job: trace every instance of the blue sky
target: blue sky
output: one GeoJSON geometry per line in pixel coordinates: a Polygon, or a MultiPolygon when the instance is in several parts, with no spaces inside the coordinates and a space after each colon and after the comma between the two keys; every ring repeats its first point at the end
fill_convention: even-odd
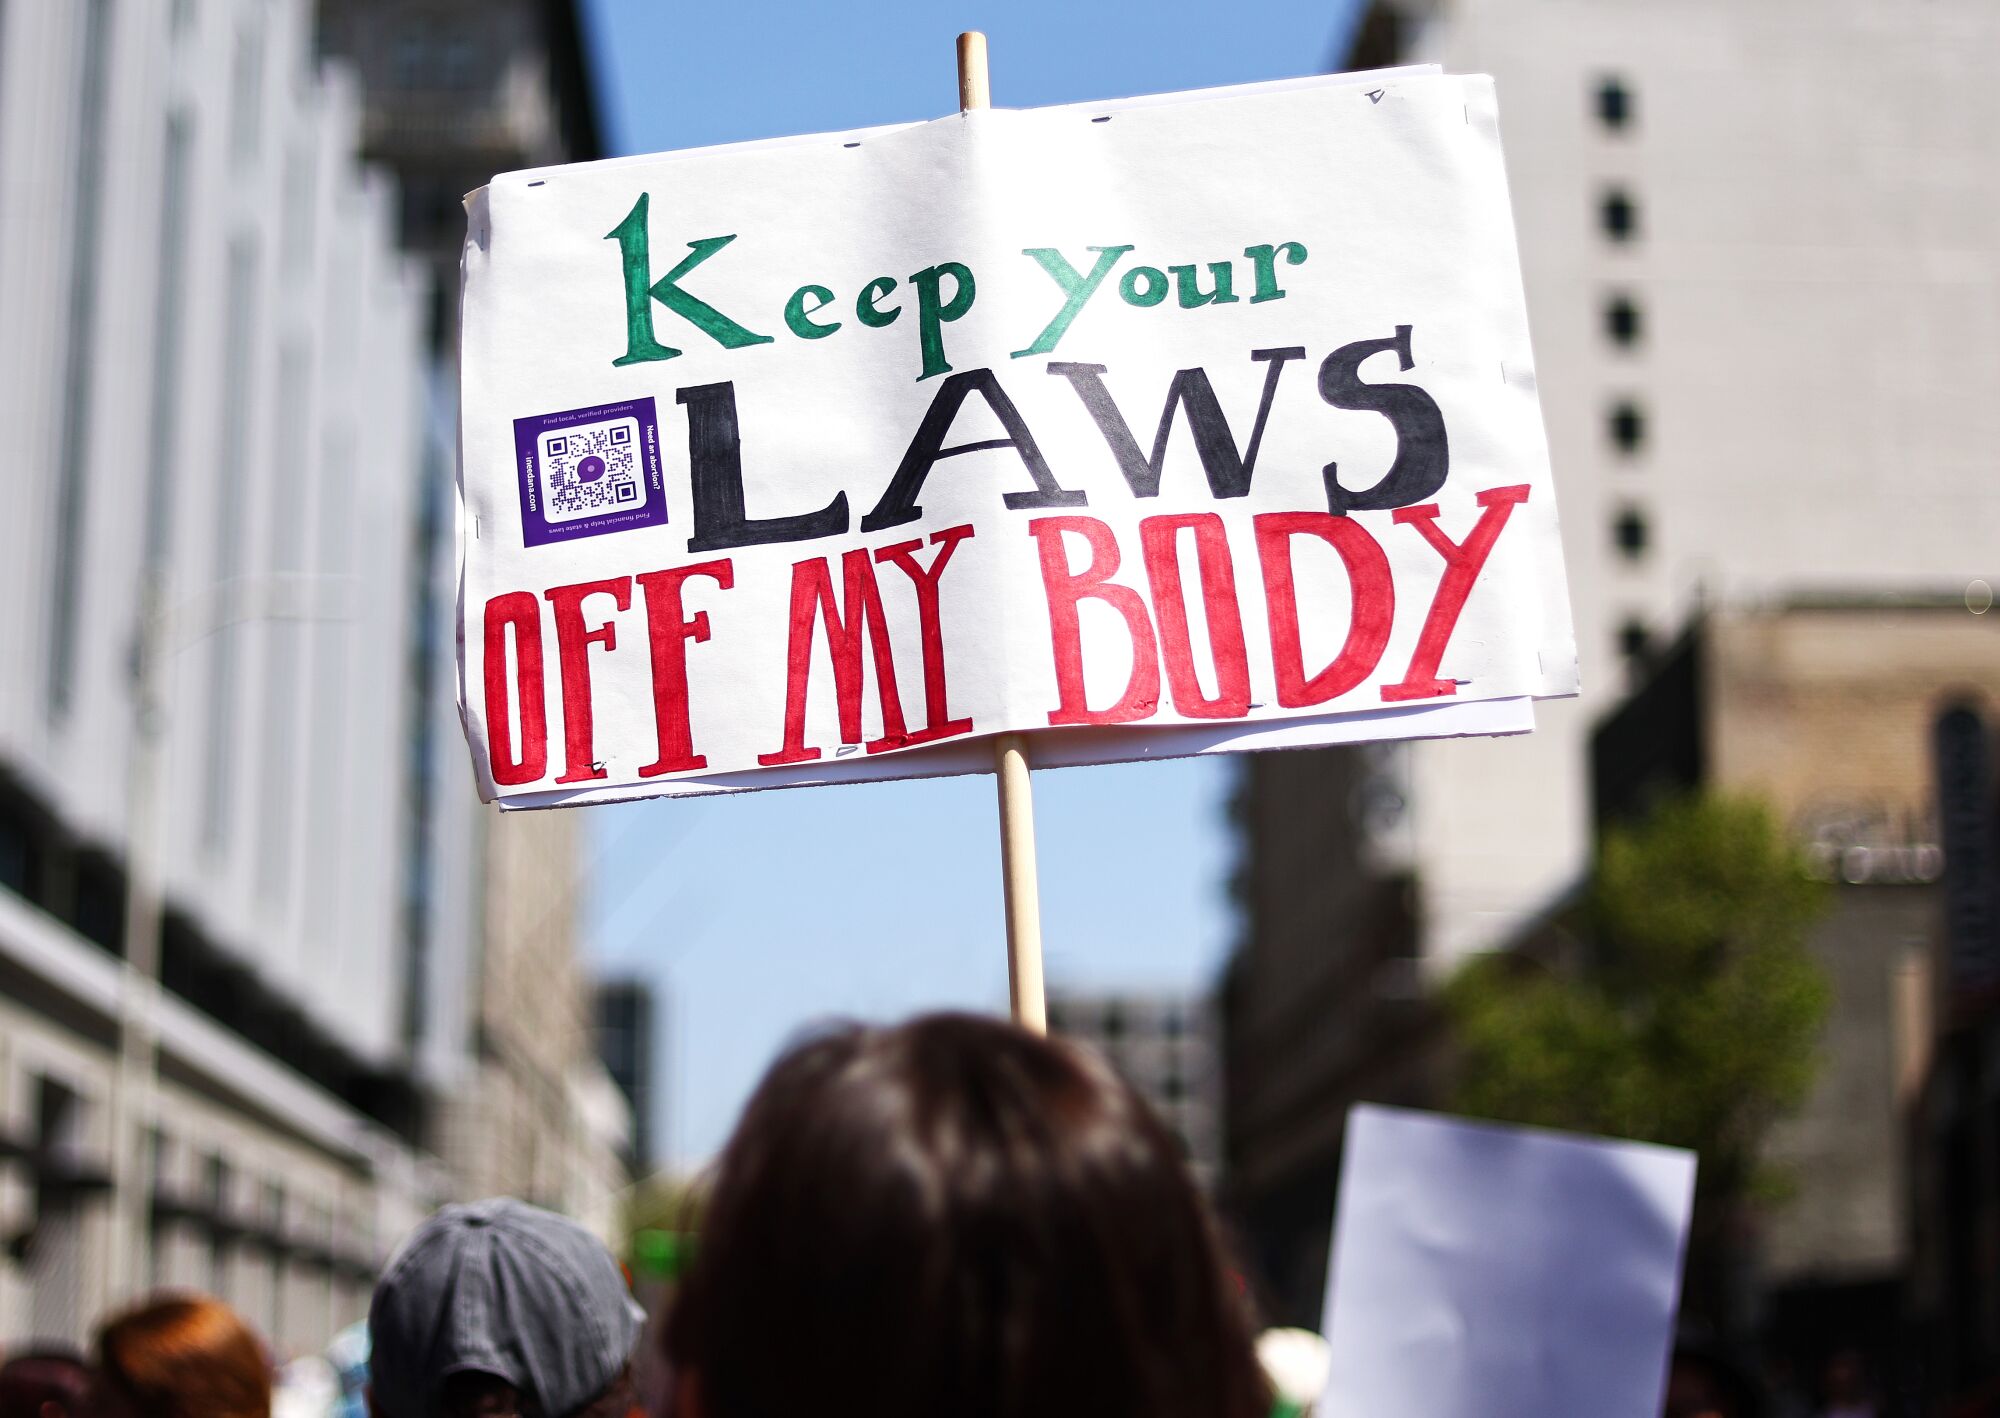
{"type": "MultiPolygon", "coordinates": [[[[662,1051],[655,1149],[679,1168],[701,1163],[721,1145],[747,1092],[786,1039],[826,1016],[892,1018],[939,1006],[1004,1011],[1007,997],[993,782],[979,777],[592,808],[588,947],[599,970],[651,980],[661,1001],[662,1051]]],[[[1082,0],[794,0],[698,5],[659,0],[587,0],[609,144],[623,154],[937,117],[956,109],[953,37],[965,28],[989,34],[994,103],[1023,107],[1289,77],[1329,69],[1351,23],[1353,0],[1105,3],[1082,0]]],[[[1048,977],[1052,986],[1176,987],[1207,983],[1227,952],[1235,924],[1224,890],[1235,852],[1223,813],[1234,772],[1228,759],[1036,773],[1035,794],[1048,977]]]]}

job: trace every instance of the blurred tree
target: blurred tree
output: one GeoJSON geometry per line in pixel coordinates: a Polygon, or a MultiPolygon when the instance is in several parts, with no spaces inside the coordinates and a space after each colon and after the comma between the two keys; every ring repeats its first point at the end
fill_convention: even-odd
{"type": "Polygon", "coordinates": [[[641,1181],[629,1194],[625,1209],[625,1258],[641,1280],[677,1280],[690,1261],[706,1197],[703,1182],[661,1175],[641,1181]]]}
{"type": "Polygon", "coordinates": [[[1784,1181],[1763,1165],[1760,1147],[1772,1123],[1801,1106],[1811,1085],[1830,990],[1805,941],[1826,904],[1826,887],[1808,877],[1803,858],[1765,804],[1749,798],[1704,794],[1668,802],[1642,823],[1606,834],[1588,894],[1571,923],[1584,947],[1561,969],[1516,953],[1476,958],[1445,987],[1444,1004],[1459,1051],[1454,1104],[1461,1112],[1508,1121],[1592,1132],[1690,1148],[1699,1153],[1698,1193],[1710,1218],[1724,1225],[1740,1218],[1740,1202],[1774,1197],[1784,1181]]]}

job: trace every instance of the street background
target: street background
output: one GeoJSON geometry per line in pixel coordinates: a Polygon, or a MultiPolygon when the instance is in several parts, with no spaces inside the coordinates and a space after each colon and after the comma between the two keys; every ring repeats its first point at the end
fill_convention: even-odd
{"type": "Polygon", "coordinates": [[[0,531],[0,1347],[81,1342],[119,1301],[165,1286],[220,1294],[288,1356],[317,1353],[355,1320],[398,1241],[446,1199],[506,1193],[583,1218],[662,1296],[697,1230],[702,1175],[775,1052],[818,1019],[1007,1006],[993,784],[977,778],[503,816],[478,804],[453,701],[457,286],[464,194],[504,170],[950,114],[958,30],[988,32],[995,102],[1023,107],[1427,61],[1496,79],[1585,687],[1520,740],[1409,743],[1036,775],[1051,1026],[1107,1054],[1164,1114],[1218,1208],[1262,1321],[1317,1324],[1349,1107],[1383,1103],[1665,1143],[1701,1154],[1677,1352],[1734,1415],[2000,1413],[2000,477],[1999,7],[1981,0],[1432,0],[691,6],[639,0],[0,0],[0,414],[16,475],[0,531]]]}

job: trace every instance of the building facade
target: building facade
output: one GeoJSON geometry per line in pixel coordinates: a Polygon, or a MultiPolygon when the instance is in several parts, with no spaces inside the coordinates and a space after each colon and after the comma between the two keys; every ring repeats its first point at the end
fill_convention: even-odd
{"type": "Polygon", "coordinates": [[[1227,1015],[1232,1061],[1261,1011],[1291,1008],[1313,1021],[1292,1045],[1265,1048],[1257,1067],[1323,1135],[1283,1153],[1232,1126],[1230,1172],[1244,1174],[1248,1212],[1267,1216],[1287,1177],[1302,1196],[1337,1170],[1339,1119],[1349,1104],[1424,1076],[1422,1058],[1374,1062],[1394,1083],[1328,1070],[1325,1055],[1380,1052],[1378,995],[1330,974],[1308,1003],[1289,960],[1408,956],[1422,985],[1472,952],[1504,948],[1578,888],[1592,836],[1591,733],[1697,609],[1782,604],[1803,596],[1961,598],[1976,577],[1994,577],[2000,486],[1982,468],[1999,430],[2000,180],[1982,137],[2000,117],[2000,94],[1978,76],[2000,53],[2000,10],[1982,0],[1759,0],[1376,0],[1358,26],[1347,68],[1427,60],[1495,76],[1578,636],[1583,695],[1537,706],[1537,732],[1514,739],[1419,742],[1384,751],[1401,816],[1386,827],[1405,848],[1391,868],[1351,849],[1355,766],[1309,770],[1327,781],[1323,799],[1294,790],[1309,769],[1248,767],[1243,783],[1245,926],[1227,1015]],[[1376,916],[1327,918],[1294,903],[1397,888],[1408,890],[1404,939],[1380,942],[1376,916]],[[1863,92],[1925,92],[1925,110],[1859,101],[1863,92]]]}
{"type": "Polygon", "coordinates": [[[2000,488],[1983,470],[2000,411],[1984,393],[2000,376],[2000,180],[1981,136],[2000,120],[2000,94],[1978,76],[2000,53],[2000,11],[1983,0],[1775,0],[1748,6],[1729,0],[1388,0],[1364,40],[1391,33],[1396,48],[1355,54],[1355,62],[1431,60],[1496,77],[1542,397],[1561,509],[1584,689],[1579,700],[1541,704],[1533,736],[1412,745],[1410,819],[1425,958],[1440,965],[1496,944],[1575,883],[1589,854],[1588,739],[1591,727],[1697,607],[1777,603],[1801,595],[1961,596],[1971,580],[1994,576],[2000,488]],[[1930,94],[1924,114],[1857,102],[1857,94],[1886,83],[1930,94]]]}
{"type": "Polygon", "coordinates": [[[1314,1327],[1320,1319],[1347,1100],[1421,1106],[1434,1095],[1436,1022],[1422,1000],[1415,947],[1415,886],[1409,866],[1402,753],[1383,745],[1352,751],[1250,755],[1243,760],[1231,811],[1245,844],[1231,884],[1244,936],[1225,970],[1219,995],[1224,1093],[1224,1162],[1221,1200],[1240,1225],[1246,1258],[1274,1322],[1314,1327]]]}
{"type": "Polygon", "coordinates": [[[652,986],[636,978],[600,981],[595,992],[596,1034],[600,1059],[631,1113],[633,1121],[626,1159],[634,1178],[649,1175],[657,1164],[654,1137],[655,1089],[659,1064],[659,1015],[652,986]]]}
{"type": "Polygon", "coordinates": [[[1214,1186],[1221,1152],[1220,1108],[1221,1084],[1214,1013],[1206,999],[1177,994],[1055,990],[1049,993],[1047,1008],[1049,1032],[1099,1052],[1152,1106],[1177,1139],[1197,1180],[1205,1187],[1214,1186]]]}
{"type": "Polygon", "coordinates": [[[0,403],[20,477],[0,534],[0,1213],[0,1339],[80,1340],[110,1302],[155,1282],[218,1289],[283,1347],[315,1346],[362,1309],[372,1274],[393,1241],[448,1188],[422,1144],[424,1101],[463,1055],[467,909],[437,910],[426,955],[408,949],[413,901],[406,865],[416,823],[406,760],[409,721],[420,713],[408,589],[426,555],[418,515],[427,274],[396,251],[394,189],[357,165],[362,105],[350,78],[318,69],[305,0],[87,1],[0,8],[0,403]]]}
{"type": "MultiPolygon", "coordinates": [[[[432,716],[415,727],[414,772],[420,819],[418,876],[452,876],[451,843],[473,843],[466,872],[478,882],[480,913],[474,929],[480,979],[470,997],[472,1053],[465,1079],[444,1102],[436,1139],[448,1166],[476,1194],[507,1192],[580,1215],[599,1215],[628,1181],[630,1113],[604,1075],[594,1036],[592,987],[582,964],[578,929],[585,886],[586,815],[563,812],[500,814],[480,806],[452,699],[456,559],[447,552],[430,565],[418,588],[415,614],[446,653],[430,659],[432,716]]],[[[578,0],[318,0],[317,25],[321,49],[353,68],[361,89],[364,156],[394,174],[402,196],[397,229],[402,249],[431,272],[428,472],[422,486],[422,514],[434,546],[448,546],[457,419],[458,268],[465,228],[462,198],[498,172],[604,156],[578,0]]]]}
{"type": "Polygon", "coordinates": [[[2000,717],[2000,621],[1952,599],[1930,605],[1841,599],[1776,608],[1713,611],[1702,616],[1593,736],[1593,797],[1602,824],[1634,819],[1662,795],[1706,787],[1758,796],[1806,845],[1813,872],[1832,885],[1830,907],[1808,943],[1832,990],[1813,1089],[1800,1113],[1775,1128],[1766,1155],[1790,1180],[1790,1194],[1761,1218],[1748,1276],[1759,1328],[1793,1372],[1814,1377],[1838,1350],[1860,1353],[1887,1389],[1941,1395],[2000,1375],[2000,1329],[1991,1312],[2000,1277],[1974,1233],[1990,1224],[1991,1207],[1962,1194],[1996,1172],[1979,1164],[1965,1138],[1990,1146],[2000,1091],[1992,1075],[1964,1077],[1959,1060],[1991,1048],[1993,963],[2000,955],[1994,826],[2000,815],[1990,756],[2000,717]],[[1953,934],[1953,894],[1974,892],[1970,939],[1953,934]],[[1976,747],[1962,755],[1952,742],[1969,723],[1976,747]],[[1953,829],[1969,812],[1974,830],[1953,829]],[[1968,979],[1967,956],[1983,967],[1968,979]]]}
{"type": "Polygon", "coordinates": [[[317,0],[320,47],[355,68],[365,92],[364,151],[368,160],[396,173],[402,195],[398,231],[403,248],[424,261],[435,275],[432,336],[441,353],[456,359],[459,258],[465,231],[463,197],[501,172],[605,157],[579,0],[317,0]]]}

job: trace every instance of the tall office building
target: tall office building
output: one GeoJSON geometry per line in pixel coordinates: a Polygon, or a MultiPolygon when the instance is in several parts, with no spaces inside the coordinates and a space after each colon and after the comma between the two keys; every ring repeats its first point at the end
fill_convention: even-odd
{"type": "Polygon", "coordinates": [[[656,1164],[653,1129],[653,1111],[659,1080],[658,1012],[652,987],[638,978],[601,981],[595,995],[597,1043],[600,1058],[631,1112],[633,1120],[627,1160],[634,1177],[648,1174],[656,1164]]]}
{"type": "Polygon", "coordinates": [[[1047,1009],[1050,1031],[1097,1051],[1150,1103],[1179,1143],[1197,1180],[1206,1188],[1214,1183],[1220,1158],[1221,1081],[1216,1051],[1214,1011],[1201,997],[1173,993],[1057,991],[1050,992],[1047,1009]]]}
{"type": "Polygon", "coordinates": [[[462,1052],[466,908],[434,913],[431,953],[411,956],[406,856],[414,815],[406,727],[421,705],[408,594],[417,567],[426,272],[396,252],[394,188],[358,165],[361,107],[351,79],[317,67],[307,0],[84,0],[0,7],[0,408],[16,476],[0,535],[0,1246],[0,1344],[32,1337],[77,1341],[110,1301],[150,1283],[217,1290],[283,1346],[316,1346],[363,1309],[371,1275],[396,1237],[448,1188],[422,1143],[423,1101],[462,1052]]]}
{"type": "Polygon", "coordinates": [[[399,234],[403,247],[426,262],[435,274],[432,336],[441,351],[455,358],[459,259],[465,226],[462,198],[500,172],[605,157],[579,0],[317,0],[321,48],[355,67],[364,89],[365,156],[396,173],[401,191],[399,234]]]}
{"type": "Polygon", "coordinates": [[[1592,736],[1593,803],[1600,824],[1633,821],[1664,794],[1704,787],[1757,794],[1802,838],[1812,873],[1828,883],[1825,913],[1807,942],[1832,991],[1812,1089],[1799,1113],[1774,1128],[1765,1155],[1789,1180],[1787,1201],[1762,1217],[1751,1269],[1767,1344],[1794,1374],[1815,1378],[1836,1350],[1856,1351],[1888,1389],[1966,1393],[2000,1376],[1999,1286],[1992,1265],[1974,1259],[1992,1212],[2000,1049],[2000,856],[1995,849],[2000,797],[1990,766],[2000,718],[2000,622],[1954,597],[1929,605],[1856,599],[1706,611],[1592,736]]]}
{"type": "MultiPolygon", "coordinates": [[[[458,269],[465,224],[461,198],[499,172],[604,156],[579,0],[318,0],[318,35],[323,51],[353,66],[361,84],[365,156],[394,173],[402,195],[397,231],[403,249],[433,272],[428,462],[421,503],[434,558],[417,573],[412,610],[432,647],[422,661],[431,712],[411,725],[419,829],[413,845],[413,895],[452,898],[432,885],[466,875],[479,883],[478,982],[469,1002],[470,1065],[444,1111],[438,1142],[451,1169],[476,1191],[509,1191],[579,1215],[605,1212],[599,1178],[623,1187],[630,1125],[594,1049],[593,994],[579,957],[587,823],[571,811],[504,815],[478,805],[460,725],[452,709],[455,557],[448,548],[457,415],[458,269]],[[470,861],[453,855],[462,841],[473,843],[470,861]]],[[[419,951],[446,949],[418,932],[419,951]]],[[[414,914],[419,928],[431,913],[421,905],[414,914]]]]}
{"type": "MultiPolygon", "coordinates": [[[[1426,982],[1472,951],[1500,948],[1581,882],[1590,852],[1589,732],[1697,608],[1775,604],[1808,595],[1950,597],[1993,569],[2000,489],[1988,466],[1999,428],[2000,179],[1986,137],[2000,117],[2000,92],[1982,77],[2000,54],[2000,8],[1975,0],[1376,0],[1360,23],[1348,67],[1428,60],[1496,77],[1541,390],[1561,510],[1584,687],[1580,700],[1538,705],[1538,731],[1522,739],[1422,742],[1389,751],[1378,772],[1405,806],[1370,822],[1345,793],[1301,804],[1279,776],[1252,767],[1244,781],[1246,930],[1233,981],[1231,1065],[1239,1021],[1283,1004],[1315,1016],[1291,1054],[1262,1061],[1270,1078],[1318,1077],[1295,1106],[1322,1118],[1374,1089],[1364,1076],[1323,1061],[1379,1028],[1380,993],[1367,978],[1333,971],[1310,1007],[1278,962],[1323,951],[1366,962],[1406,955],[1426,982]],[[1378,923],[1293,909],[1324,892],[1310,876],[1363,877],[1327,892],[1402,882],[1410,921],[1402,940],[1374,938],[1378,923]],[[1345,845],[1359,828],[1397,844],[1388,867],[1345,845]],[[1276,869],[1279,851],[1312,860],[1305,877],[1276,869]]],[[[1232,1138],[1231,1167],[1257,1177],[1238,1201],[1255,1212],[1334,1164],[1338,1126],[1328,1140],[1283,1159],[1250,1136],[1232,1138]]]]}

